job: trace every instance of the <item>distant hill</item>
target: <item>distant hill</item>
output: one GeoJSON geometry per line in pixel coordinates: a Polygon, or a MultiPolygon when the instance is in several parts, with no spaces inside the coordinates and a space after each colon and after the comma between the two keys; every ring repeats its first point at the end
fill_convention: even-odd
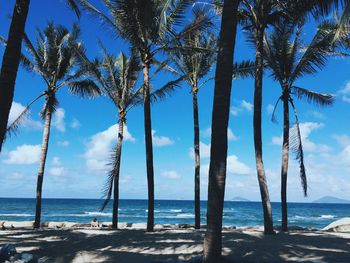
{"type": "Polygon", "coordinates": [[[350,200],[347,200],[338,198],[331,196],[327,196],[323,197],[312,202],[315,203],[349,203],[350,205],[350,200]]]}
{"type": "Polygon", "coordinates": [[[252,201],[251,200],[241,197],[237,197],[239,196],[235,197],[232,199],[230,200],[233,201],[248,202],[252,201]]]}

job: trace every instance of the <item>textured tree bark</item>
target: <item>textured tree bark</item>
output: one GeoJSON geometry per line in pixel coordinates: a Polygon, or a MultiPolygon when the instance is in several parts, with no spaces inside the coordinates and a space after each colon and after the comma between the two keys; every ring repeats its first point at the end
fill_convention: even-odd
{"type": "Polygon", "coordinates": [[[11,108],[12,103],[14,94],[15,84],[16,78],[20,60],[22,39],[25,27],[25,25],[29,8],[30,0],[16,0],[11,23],[8,36],[7,45],[4,54],[2,62],[0,77],[0,153],[5,138],[8,122],[9,113],[11,108]]]}
{"type": "Polygon", "coordinates": [[[287,204],[287,175],[288,171],[289,149],[289,106],[288,95],[287,97],[283,99],[284,116],[283,137],[282,154],[281,177],[281,201],[282,221],[282,231],[288,231],[287,204]]]}
{"type": "Polygon", "coordinates": [[[255,63],[256,71],[255,81],[254,96],[254,113],[253,122],[254,136],[254,140],[256,163],[257,174],[260,190],[262,200],[264,219],[264,234],[270,234],[274,233],[273,227],[272,212],[267,183],[263,162],[262,143],[261,115],[262,109],[262,90],[263,68],[263,42],[264,32],[263,25],[258,25],[257,31],[256,48],[256,59],[255,63]]]}
{"type": "Polygon", "coordinates": [[[198,100],[197,96],[198,90],[197,86],[192,88],[193,104],[193,109],[194,131],[194,146],[195,168],[195,174],[194,178],[195,192],[195,229],[200,229],[200,155],[199,134],[199,127],[198,106],[198,100]]]}
{"type": "MultiPolygon", "coordinates": [[[[42,142],[41,154],[40,159],[38,171],[37,187],[36,194],[36,210],[35,217],[34,228],[40,228],[41,214],[42,192],[43,180],[45,168],[47,154],[50,135],[50,131],[52,115],[51,108],[49,105],[45,114],[45,122],[43,135],[42,142]]],[[[47,98],[47,102],[45,103],[50,103],[50,98],[47,98]]]]}
{"type": "Polygon", "coordinates": [[[120,174],[121,156],[123,139],[124,119],[124,114],[119,114],[121,115],[119,119],[118,139],[116,149],[116,161],[114,169],[114,194],[113,207],[112,228],[117,230],[118,226],[118,218],[119,198],[119,182],[120,174]]]}
{"type": "Polygon", "coordinates": [[[143,92],[144,100],[144,125],[145,133],[146,155],[147,176],[148,190],[148,210],[147,227],[147,231],[152,232],[154,229],[154,178],[153,157],[152,134],[151,112],[150,99],[150,92],[149,73],[150,65],[148,61],[144,62],[143,66],[144,88],[143,92]]]}
{"type": "Polygon", "coordinates": [[[215,84],[212,120],[211,154],[210,159],[207,210],[207,228],[205,236],[203,250],[204,248],[203,263],[217,263],[221,262],[222,244],[222,218],[224,201],[227,157],[227,131],[229,118],[230,100],[232,84],[232,80],[233,62],[237,22],[237,11],[240,0],[225,0],[224,2],[219,43],[219,48],[215,78],[215,84]]]}

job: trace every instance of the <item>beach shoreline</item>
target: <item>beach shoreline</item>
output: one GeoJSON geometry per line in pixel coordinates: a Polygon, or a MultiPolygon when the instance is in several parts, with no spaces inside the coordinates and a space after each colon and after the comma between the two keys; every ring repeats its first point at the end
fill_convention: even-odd
{"type": "MultiPolygon", "coordinates": [[[[20,253],[26,252],[36,255],[46,262],[107,262],[130,263],[157,262],[181,262],[201,255],[205,229],[195,230],[191,227],[185,228],[175,225],[156,225],[154,232],[146,232],[145,224],[125,225],[117,230],[101,227],[75,227],[66,222],[51,222],[48,226],[35,231],[29,224],[30,222],[7,222],[6,226],[16,223],[13,229],[9,228],[0,232],[0,246],[7,244],[14,244],[20,253]]],[[[285,233],[277,231],[275,235],[264,235],[262,226],[245,226],[247,227],[223,228],[223,255],[233,262],[347,262],[350,257],[350,232],[334,232],[318,230],[295,229],[285,233]]]]}

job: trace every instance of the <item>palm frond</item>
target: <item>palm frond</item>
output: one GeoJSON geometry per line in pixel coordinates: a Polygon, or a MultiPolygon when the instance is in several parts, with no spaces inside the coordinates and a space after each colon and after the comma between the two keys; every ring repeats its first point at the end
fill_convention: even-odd
{"type": "Polygon", "coordinates": [[[94,81],[89,79],[84,79],[86,80],[75,81],[69,82],[68,85],[70,92],[75,95],[79,96],[83,98],[93,98],[101,95],[101,91],[99,87],[94,81]]]}
{"type": "Polygon", "coordinates": [[[300,129],[300,126],[296,109],[292,100],[290,100],[290,102],[294,111],[296,122],[295,126],[291,129],[291,134],[290,138],[291,144],[290,144],[292,152],[296,155],[296,160],[298,161],[299,165],[300,175],[303,192],[305,197],[307,196],[307,189],[308,187],[307,182],[306,171],[304,161],[304,155],[302,141],[300,129]]]}
{"type": "Polygon", "coordinates": [[[278,100],[276,102],[272,113],[271,120],[273,123],[277,123],[277,120],[275,116],[275,112],[277,108],[278,104],[282,99],[282,96],[280,96],[278,100]]]}
{"type": "Polygon", "coordinates": [[[50,95],[49,96],[47,92],[46,95],[46,101],[44,105],[42,110],[41,110],[40,114],[43,120],[48,112],[52,113],[56,112],[56,110],[59,104],[59,102],[56,97],[54,93],[50,95]]]}
{"type": "Polygon", "coordinates": [[[153,64],[158,67],[153,71],[151,77],[150,75],[150,79],[151,79],[155,76],[161,71],[165,71],[175,75],[180,75],[180,73],[170,66],[169,67],[170,59],[170,58],[163,61],[158,61],[155,57],[153,60],[153,64]]]}
{"type": "Polygon", "coordinates": [[[21,125],[27,118],[30,112],[30,107],[38,100],[42,97],[45,96],[45,93],[43,93],[30,102],[20,114],[7,128],[6,133],[6,137],[9,136],[16,135],[21,125]]]}
{"type": "Polygon", "coordinates": [[[160,88],[156,90],[150,94],[152,103],[153,102],[157,102],[156,101],[164,99],[168,96],[175,92],[176,88],[177,88],[181,87],[179,85],[182,81],[186,79],[187,75],[183,75],[181,76],[175,80],[169,82],[160,88]]]}
{"type": "MultiPolygon", "coordinates": [[[[118,28],[112,18],[99,10],[93,5],[86,0],[78,0],[81,4],[83,9],[85,9],[90,14],[96,18],[100,21],[102,27],[105,29],[107,28],[109,31],[113,32],[114,35],[117,34],[116,36],[119,36],[119,32],[118,28]]],[[[110,8],[110,1],[106,1],[104,0],[105,5],[111,10],[108,11],[113,12],[113,9],[110,8]]]]}
{"type": "Polygon", "coordinates": [[[79,7],[76,1],[77,0],[66,0],[66,2],[71,9],[75,12],[77,17],[80,18],[80,14],[81,14],[79,7]]]}
{"type": "Polygon", "coordinates": [[[325,21],[319,25],[318,29],[310,44],[306,48],[306,49],[293,70],[290,79],[290,84],[300,77],[311,74],[315,74],[319,70],[323,68],[326,64],[327,58],[333,51],[335,47],[333,42],[335,30],[334,29],[334,23],[330,23],[329,21],[325,21]]]}
{"type": "Polygon", "coordinates": [[[313,103],[320,106],[329,106],[333,105],[335,96],[331,94],[324,94],[313,91],[299,87],[295,86],[294,85],[291,89],[292,93],[298,97],[300,99],[306,99],[309,103],[313,103]]]}
{"type": "Polygon", "coordinates": [[[247,78],[252,77],[252,79],[255,75],[255,63],[254,61],[246,60],[238,63],[239,62],[234,63],[233,72],[233,78],[247,78]]]}
{"type": "Polygon", "coordinates": [[[102,190],[103,198],[105,199],[99,211],[103,211],[108,204],[111,198],[114,185],[114,181],[115,181],[117,176],[119,176],[120,167],[121,153],[122,145],[122,141],[121,141],[119,146],[119,140],[113,151],[111,157],[111,162],[107,165],[112,168],[111,169],[107,174],[107,179],[105,184],[102,190]]]}

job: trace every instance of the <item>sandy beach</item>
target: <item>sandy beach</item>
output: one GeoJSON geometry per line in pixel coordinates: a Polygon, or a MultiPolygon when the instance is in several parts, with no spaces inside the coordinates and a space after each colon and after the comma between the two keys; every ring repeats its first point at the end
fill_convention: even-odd
{"type": "MultiPolygon", "coordinates": [[[[168,226],[157,225],[155,232],[149,233],[144,232],[144,224],[137,224],[127,228],[127,224],[121,225],[124,229],[116,230],[86,227],[77,228],[70,225],[57,222],[51,223],[49,227],[38,230],[29,229],[30,222],[17,222],[14,229],[0,231],[0,246],[7,243],[15,244],[18,252],[26,252],[36,255],[46,262],[64,263],[69,262],[79,263],[98,262],[137,263],[150,262],[180,262],[202,255],[202,244],[205,230],[184,229],[174,226],[168,226]]],[[[264,236],[261,227],[240,227],[236,229],[223,229],[223,253],[230,262],[350,262],[350,232],[338,232],[303,230],[293,230],[288,233],[277,232],[274,236],[264,236]]],[[[13,224],[15,222],[9,222],[5,225],[13,224]]]]}

